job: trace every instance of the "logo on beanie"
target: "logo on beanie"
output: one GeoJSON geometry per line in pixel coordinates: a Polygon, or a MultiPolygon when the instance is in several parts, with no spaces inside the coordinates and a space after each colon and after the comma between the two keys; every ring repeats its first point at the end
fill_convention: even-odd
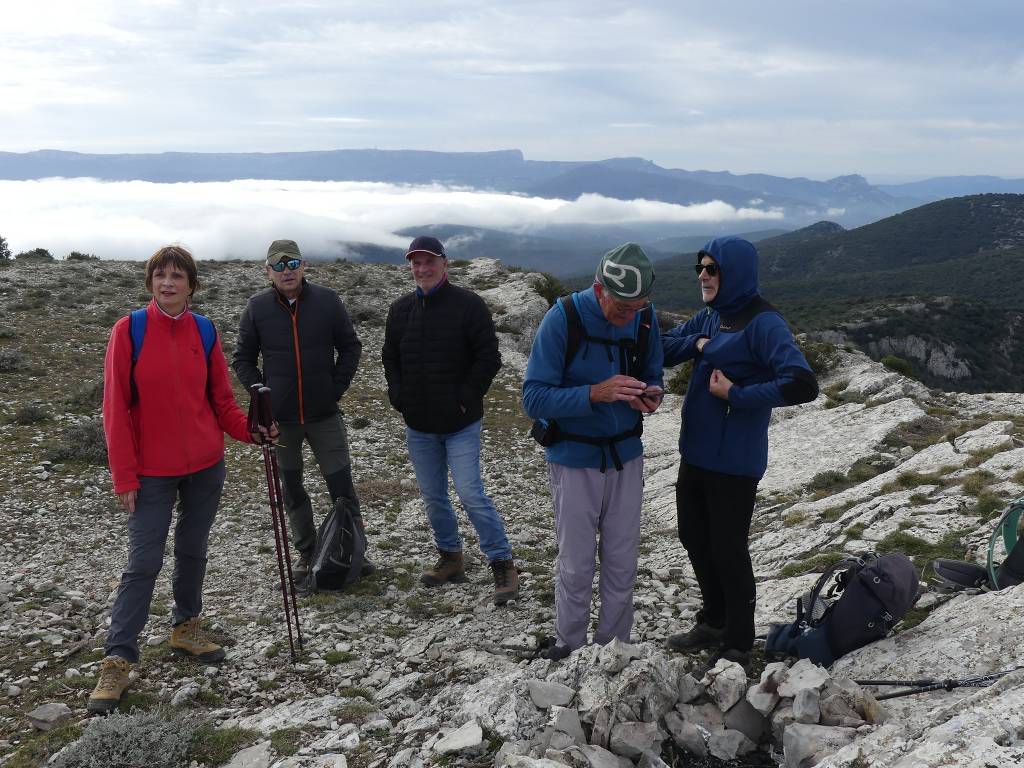
{"type": "Polygon", "coordinates": [[[609,281],[615,285],[614,292],[623,298],[632,298],[640,295],[642,288],[642,276],[640,270],[635,266],[618,264],[609,260],[605,260],[602,266],[602,276],[605,282],[609,281]],[[628,278],[632,278],[634,287],[631,291],[626,289],[628,278]]]}

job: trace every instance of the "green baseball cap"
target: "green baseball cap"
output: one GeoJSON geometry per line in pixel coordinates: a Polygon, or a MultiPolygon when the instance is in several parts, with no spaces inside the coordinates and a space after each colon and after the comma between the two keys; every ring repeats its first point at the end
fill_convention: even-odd
{"type": "Polygon", "coordinates": [[[641,247],[635,243],[627,243],[610,251],[603,256],[598,266],[595,280],[617,298],[625,300],[641,299],[651,293],[655,277],[653,267],[649,259],[641,247]]]}
{"type": "Polygon", "coordinates": [[[298,259],[302,259],[301,253],[295,241],[283,239],[273,241],[268,249],[266,260],[267,265],[272,265],[282,260],[298,259]]]}

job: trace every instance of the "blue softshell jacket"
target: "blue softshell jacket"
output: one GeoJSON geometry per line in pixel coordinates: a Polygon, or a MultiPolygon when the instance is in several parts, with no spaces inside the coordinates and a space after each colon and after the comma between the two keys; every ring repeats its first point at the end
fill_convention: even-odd
{"type": "MultiPolygon", "coordinates": [[[[611,403],[590,403],[589,387],[620,373],[620,349],[585,340],[566,369],[565,358],[568,335],[568,322],[561,305],[557,301],[543,319],[533,343],[523,383],[523,404],[526,414],[534,419],[556,420],[562,431],[573,434],[602,437],[620,434],[634,428],[639,413],[623,401],[611,403]]],[[[612,340],[624,338],[636,339],[639,328],[640,313],[626,326],[618,327],[606,321],[592,287],[572,296],[587,335],[612,340]]],[[[611,463],[607,448],[571,441],[562,441],[545,449],[547,461],[577,468],[598,468],[611,463]]],[[[652,311],[652,325],[644,368],[636,377],[651,385],[662,386],[662,352],[656,316],[652,311]]],[[[631,437],[615,443],[615,448],[623,464],[638,457],[644,452],[640,437],[631,437]]]]}
{"type": "Polygon", "coordinates": [[[691,319],[662,335],[665,365],[670,366],[692,359],[696,360],[684,401],[679,446],[682,460],[691,465],[718,472],[761,479],[767,466],[768,429],[772,408],[813,401],[818,395],[817,381],[781,315],[758,295],[757,252],[751,242],[732,236],[713,239],[701,251],[711,256],[720,267],[720,288],[714,299],[691,319]],[[712,371],[718,368],[733,382],[727,402],[711,394],[709,387],[712,371]],[[710,340],[699,354],[695,343],[703,336],[710,340]]]}

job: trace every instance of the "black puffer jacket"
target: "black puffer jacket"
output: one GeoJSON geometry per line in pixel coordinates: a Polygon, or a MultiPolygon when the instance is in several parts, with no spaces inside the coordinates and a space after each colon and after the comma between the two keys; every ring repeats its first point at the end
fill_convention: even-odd
{"type": "Polygon", "coordinates": [[[337,402],[348,388],[357,369],[362,347],[342,301],[336,292],[328,288],[304,281],[302,290],[293,306],[272,286],[251,297],[242,315],[231,367],[247,390],[252,384],[264,381],[271,389],[271,398],[275,419],[284,423],[311,422],[330,417],[338,412],[337,402]],[[256,364],[259,354],[263,357],[264,378],[256,364]]]}
{"type": "Polygon", "coordinates": [[[439,434],[456,432],[481,419],[483,414],[483,398],[501,365],[496,332],[490,312],[482,299],[471,291],[446,282],[426,297],[414,291],[391,304],[387,319],[382,357],[391,405],[401,412],[407,425],[417,431],[439,434]]]}

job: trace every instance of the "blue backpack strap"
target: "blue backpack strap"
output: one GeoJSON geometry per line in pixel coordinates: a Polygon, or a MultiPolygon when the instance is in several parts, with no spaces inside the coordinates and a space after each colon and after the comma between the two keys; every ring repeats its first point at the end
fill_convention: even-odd
{"type": "Polygon", "coordinates": [[[130,337],[131,341],[133,367],[140,354],[146,331],[147,323],[147,308],[141,308],[132,311],[129,316],[130,337]]]}
{"type": "Polygon", "coordinates": [[[192,315],[195,320],[202,341],[205,354],[208,363],[214,345],[217,337],[217,333],[213,322],[207,317],[193,312],[192,315]]]}

